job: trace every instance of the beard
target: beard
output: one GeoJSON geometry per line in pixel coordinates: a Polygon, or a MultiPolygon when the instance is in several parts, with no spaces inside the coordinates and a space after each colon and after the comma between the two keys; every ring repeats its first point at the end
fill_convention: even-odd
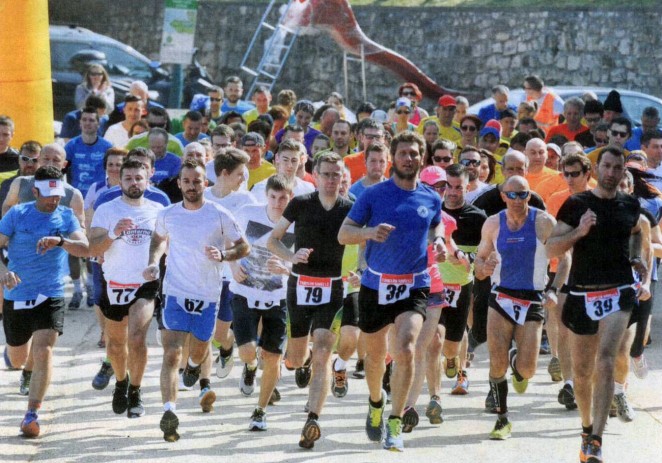
{"type": "Polygon", "coordinates": [[[410,173],[404,172],[400,170],[393,163],[393,174],[402,180],[411,180],[415,179],[418,173],[418,171],[414,170],[414,171],[410,173]]]}
{"type": "Polygon", "coordinates": [[[195,203],[199,202],[202,198],[203,196],[203,192],[199,192],[195,190],[189,190],[185,192],[183,192],[184,199],[189,202],[191,203],[195,203]]]}
{"type": "Polygon", "coordinates": [[[127,189],[122,188],[122,193],[127,197],[130,199],[137,199],[141,198],[144,194],[144,190],[142,190],[136,187],[129,187],[131,188],[127,189]]]}

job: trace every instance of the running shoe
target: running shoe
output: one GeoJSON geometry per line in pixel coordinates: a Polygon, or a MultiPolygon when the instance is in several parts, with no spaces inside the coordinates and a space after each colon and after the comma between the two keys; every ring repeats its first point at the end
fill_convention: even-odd
{"type": "Polygon", "coordinates": [[[491,389],[490,389],[485,400],[485,408],[486,412],[491,413],[497,413],[497,410],[496,399],[493,394],[491,389]]]}
{"type": "Polygon", "coordinates": [[[386,431],[386,436],[384,440],[383,447],[384,449],[392,451],[403,452],[404,450],[404,442],[402,434],[402,420],[399,418],[391,418],[387,420],[386,431]]]}
{"type": "Polygon", "coordinates": [[[492,440],[505,440],[511,437],[512,428],[512,424],[506,419],[498,418],[495,425],[494,429],[490,432],[489,437],[492,440]]]}
{"type": "Polygon", "coordinates": [[[267,426],[266,413],[261,407],[256,407],[252,415],[251,420],[249,426],[249,431],[267,431],[267,426]]]}
{"type": "Polygon", "coordinates": [[[87,292],[86,303],[87,307],[92,307],[95,305],[94,298],[94,286],[92,285],[86,285],[86,294],[87,292]]]}
{"type": "Polygon", "coordinates": [[[299,388],[303,388],[307,387],[310,381],[312,374],[311,363],[312,365],[312,350],[310,350],[308,358],[303,366],[295,369],[295,382],[299,388]]]}
{"type": "Polygon", "coordinates": [[[459,356],[449,359],[444,357],[443,361],[443,365],[445,373],[447,378],[453,378],[457,376],[460,367],[460,363],[459,356]]]}
{"type": "Polygon", "coordinates": [[[178,391],[189,391],[193,389],[193,387],[191,386],[187,386],[184,384],[183,377],[183,369],[180,369],[179,373],[178,374],[178,391]]]}
{"type": "Polygon", "coordinates": [[[595,439],[591,440],[589,440],[586,446],[586,450],[585,454],[586,458],[586,463],[602,463],[603,461],[601,451],[601,443],[595,439]]]}
{"type": "Polygon", "coordinates": [[[168,442],[175,442],[179,440],[180,436],[177,432],[179,422],[178,418],[174,412],[168,409],[163,415],[160,421],[160,428],[164,434],[164,440],[168,442]]]}
{"type": "Polygon", "coordinates": [[[114,374],[113,368],[110,362],[102,361],[102,364],[98,372],[93,379],[92,383],[92,387],[97,390],[101,390],[105,389],[108,385],[111,379],[114,374]]]}
{"type": "Polygon", "coordinates": [[[551,354],[551,349],[548,338],[547,333],[544,331],[542,335],[540,348],[539,350],[539,354],[542,355],[547,355],[551,354]]]}
{"type": "Polygon", "coordinates": [[[138,387],[137,389],[130,389],[128,393],[128,401],[127,418],[136,418],[141,417],[145,414],[145,410],[141,396],[141,391],[138,387]]]}
{"type": "Polygon", "coordinates": [[[565,384],[560,390],[558,396],[558,402],[563,405],[569,410],[573,410],[577,408],[573,387],[569,384],[565,384]]]}
{"type": "Polygon", "coordinates": [[[469,383],[468,378],[466,371],[461,370],[458,374],[455,384],[451,392],[451,395],[464,395],[468,394],[469,383]]]}
{"type": "Polygon", "coordinates": [[[632,358],[632,368],[634,373],[637,378],[641,379],[645,379],[648,375],[649,369],[646,358],[643,353],[641,356],[632,358]]]}
{"type": "Polygon", "coordinates": [[[356,361],[355,370],[352,375],[356,378],[361,379],[365,378],[365,366],[363,358],[356,361]]]}
{"type": "Polygon", "coordinates": [[[230,373],[234,365],[233,348],[232,348],[227,356],[223,356],[220,352],[219,348],[219,354],[215,361],[217,365],[216,366],[216,374],[218,378],[226,378],[230,373]]]}
{"type": "Polygon", "coordinates": [[[589,442],[589,435],[585,433],[581,433],[582,442],[581,444],[580,451],[579,455],[580,463],[585,463],[587,459],[587,454],[586,456],[587,449],[589,442]]]}
{"type": "Polygon", "coordinates": [[[197,365],[196,367],[191,367],[188,361],[182,374],[182,379],[185,386],[189,387],[193,387],[199,379],[201,372],[201,365],[197,365]]]}
{"type": "Polygon", "coordinates": [[[560,362],[557,357],[552,357],[548,365],[547,371],[550,375],[553,382],[559,382],[563,380],[560,362]]]}
{"type": "Polygon", "coordinates": [[[317,421],[311,418],[309,418],[306,422],[302,430],[300,439],[299,444],[300,447],[306,449],[313,449],[315,441],[319,440],[321,436],[321,430],[317,421]]]}
{"type": "Polygon", "coordinates": [[[256,377],[257,368],[250,370],[247,364],[244,364],[244,368],[242,374],[240,382],[240,389],[241,393],[245,396],[250,396],[254,391],[255,375],[256,377]]]}
{"type": "Polygon", "coordinates": [[[275,389],[273,390],[268,403],[270,404],[268,405],[273,405],[281,400],[281,395],[277,388],[273,388],[275,389]]]}
{"type": "Polygon", "coordinates": [[[401,421],[402,425],[402,433],[411,433],[416,426],[418,425],[419,421],[419,416],[417,412],[414,407],[406,407],[401,421]]]}
{"type": "Polygon", "coordinates": [[[26,414],[20,425],[20,429],[24,437],[29,438],[34,438],[40,435],[40,426],[38,420],[38,416],[36,412],[29,410],[26,414]]]}
{"type": "Polygon", "coordinates": [[[122,414],[126,412],[128,408],[128,390],[129,380],[127,375],[124,386],[121,386],[116,382],[115,388],[113,392],[112,407],[114,413],[118,414],[122,414]]]}
{"type": "Polygon", "coordinates": [[[74,292],[71,299],[69,304],[68,307],[69,310],[75,310],[79,309],[83,299],[83,295],[82,292],[74,292]]]}
{"type": "Polygon", "coordinates": [[[614,400],[617,406],[617,414],[620,420],[624,422],[632,422],[635,417],[635,413],[633,409],[628,402],[627,398],[625,393],[614,394],[614,400]]]}
{"type": "Polygon", "coordinates": [[[514,389],[517,393],[522,394],[526,392],[528,385],[528,380],[520,376],[515,367],[517,354],[517,348],[514,347],[509,350],[509,363],[511,367],[512,371],[512,381],[514,389]]]}
{"type": "Polygon", "coordinates": [[[345,397],[348,391],[348,387],[347,374],[346,369],[339,371],[335,371],[335,364],[336,360],[333,364],[332,392],[334,397],[339,398],[345,397]]]}
{"type": "Polygon", "coordinates": [[[374,407],[369,403],[369,408],[365,428],[368,439],[374,442],[380,442],[383,440],[385,432],[385,426],[383,417],[386,401],[386,392],[382,390],[381,392],[382,402],[382,406],[378,408],[374,407]]]}
{"type": "Polygon", "coordinates": [[[439,424],[443,423],[442,408],[440,401],[440,397],[436,395],[433,395],[426,409],[425,415],[429,420],[431,424],[439,424]]]}
{"type": "Polygon", "coordinates": [[[200,391],[199,398],[199,403],[201,407],[203,413],[209,413],[213,411],[214,406],[213,406],[216,399],[216,395],[214,391],[209,387],[205,387],[200,391]]]}
{"type": "Polygon", "coordinates": [[[19,394],[24,396],[28,396],[29,394],[30,385],[32,372],[30,371],[23,370],[21,375],[19,387],[19,394]]]}

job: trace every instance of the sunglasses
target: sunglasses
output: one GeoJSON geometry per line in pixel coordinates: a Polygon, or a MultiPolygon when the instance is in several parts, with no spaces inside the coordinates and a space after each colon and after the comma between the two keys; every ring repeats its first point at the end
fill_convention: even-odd
{"type": "Polygon", "coordinates": [[[614,137],[627,138],[628,136],[628,132],[619,131],[611,130],[610,128],[610,132],[614,137]]]}
{"type": "Polygon", "coordinates": [[[460,127],[462,129],[460,130],[474,132],[478,129],[474,126],[468,126],[464,125],[460,127]]]}
{"type": "Polygon", "coordinates": [[[210,100],[216,102],[220,102],[224,99],[221,98],[218,98],[210,97],[210,100]]]}
{"type": "Polygon", "coordinates": [[[400,110],[399,111],[398,109],[397,114],[410,114],[410,111],[400,110]]]}
{"type": "Polygon", "coordinates": [[[460,164],[466,167],[471,166],[479,166],[481,162],[481,160],[477,160],[463,159],[464,160],[460,160],[460,164]]]}
{"type": "Polygon", "coordinates": [[[434,162],[440,163],[442,162],[447,163],[452,161],[452,157],[450,156],[445,157],[437,156],[433,156],[432,158],[434,162]]]}
{"type": "Polygon", "coordinates": [[[165,129],[166,125],[167,127],[167,122],[160,123],[148,122],[148,126],[151,128],[161,128],[165,129]]]}
{"type": "Polygon", "coordinates": [[[504,192],[505,196],[510,200],[514,200],[518,198],[523,200],[529,197],[530,193],[530,191],[524,191],[514,192],[508,191],[510,192],[504,192]]]}
{"type": "Polygon", "coordinates": [[[24,155],[20,155],[19,157],[21,161],[25,162],[26,163],[32,163],[36,164],[38,162],[38,158],[32,158],[24,155]]]}
{"type": "Polygon", "coordinates": [[[403,91],[401,94],[401,95],[406,97],[411,96],[415,96],[415,93],[412,91],[403,91]]]}
{"type": "Polygon", "coordinates": [[[597,117],[585,117],[585,120],[590,123],[598,122],[602,119],[599,116],[597,117]]]}
{"type": "Polygon", "coordinates": [[[584,174],[584,172],[580,170],[581,171],[572,171],[574,172],[568,171],[563,171],[563,174],[567,179],[568,177],[577,178],[584,174]]]}

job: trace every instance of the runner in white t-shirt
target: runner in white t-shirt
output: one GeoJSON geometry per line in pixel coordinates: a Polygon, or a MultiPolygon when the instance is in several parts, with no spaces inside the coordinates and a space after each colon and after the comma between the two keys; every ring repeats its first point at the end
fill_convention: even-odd
{"type": "MultiPolygon", "coordinates": [[[[257,361],[256,346],[260,347],[262,352],[263,368],[259,398],[249,426],[249,430],[267,430],[266,406],[280,395],[274,393],[280,374],[280,363],[287,334],[286,321],[287,316],[285,276],[290,274],[289,266],[267,249],[267,240],[275,225],[280,219],[292,196],[292,185],[283,175],[274,175],[267,180],[267,205],[248,205],[237,211],[237,218],[240,228],[251,245],[251,254],[241,260],[230,264],[234,279],[229,283],[232,295],[233,324],[240,357],[244,365],[240,387],[242,394],[248,396],[253,392],[257,361]],[[258,340],[258,327],[261,323],[262,329],[258,340]]],[[[281,239],[286,246],[291,248],[294,243],[293,224],[281,239]]]]}
{"type": "Polygon", "coordinates": [[[159,260],[168,248],[167,268],[163,284],[164,304],[162,313],[164,357],[161,374],[161,391],[164,404],[164,414],[159,424],[166,441],[173,442],[179,439],[177,431],[179,421],[175,413],[178,381],[178,367],[182,348],[190,333],[189,357],[183,376],[184,385],[192,387],[200,377],[201,365],[208,355],[216,316],[217,306],[220,295],[222,262],[240,259],[249,253],[250,247],[241,233],[232,215],[222,207],[204,199],[204,189],[207,183],[204,164],[197,159],[188,159],[183,162],[178,182],[183,194],[183,200],[159,212],[150,248],[149,264],[143,273],[146,280],[153,281],[159,278],[159,260]]]}
{"type": "Polygon", "coordinates": [[[105,318],[105,330],[108,340],[107,352],[117,379],[112,402],[113,411],[118,414],[126,412],[129,418],[144,416],[145,410],[142,403],[140,387],[147,360],[146,334],[154,312],[155,301],[159,293],[159,280],[146,282],[142,273],[148,261],[150,243],[158,212],[164,206],[143,196],[149,182],[149,175],[145,167],[140,161],[133,159],[123,163],[120,172],[120,184],[122,196],[100,206],[94,214],[90,236],[90,248],[93,255],[104,257],[103,263],[102,290],[99,306],[105,318]]]}
{"type": "MultiPolygon", "coordinates": [[[[296,175],[298,169],[301,164],[305,162],[307,155],[305,147],[302,143],[292,139],[288,139],[281,143],[275,157],[275,164],[277,168],[277,173],[285,176],[293,185],[293,194],[296,196],[314,192],[316,187],[311,183],[303,180],[296,175]]],[[[266,203],[266,193],[267,179],[255,184],[251,190],[256,199],[261,203],[266,203]]]]}
{"type": "MultiPolygon", "coordinates": [[[[250,159],[248,154],[236,148],[228,148],[219,153],[213,161],[216,176],[214,186],[205,189],[204,196],[206,200],[219,204],[231,212],[234,213],[245,205],[258,203],[250,191],[239,189],[244,179],[244,171],[250,159]]],[[[226,266],[223,270],[223,284],[212,345],[219,350],[219,354],[215,361],[217,365],[216,373],[219,378],[224,378],[228,376],[234,364],[233,355],[234,336],[230,327],[233,321],[231,304],[232,295],[228,287],[232,275],[230,269],[226,266]]]]}

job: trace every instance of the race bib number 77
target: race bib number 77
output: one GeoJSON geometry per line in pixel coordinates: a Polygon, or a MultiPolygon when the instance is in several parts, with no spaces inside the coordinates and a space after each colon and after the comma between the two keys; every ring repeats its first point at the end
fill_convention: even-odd
{"type": "Polygon", "coordinates": [[[141,284],[137,283],[129,283],[127,284],[110,281],[107,284],[107,293],[108,299],[111,305],[125,305],[133,302],[135,295],[141,284]]]}

